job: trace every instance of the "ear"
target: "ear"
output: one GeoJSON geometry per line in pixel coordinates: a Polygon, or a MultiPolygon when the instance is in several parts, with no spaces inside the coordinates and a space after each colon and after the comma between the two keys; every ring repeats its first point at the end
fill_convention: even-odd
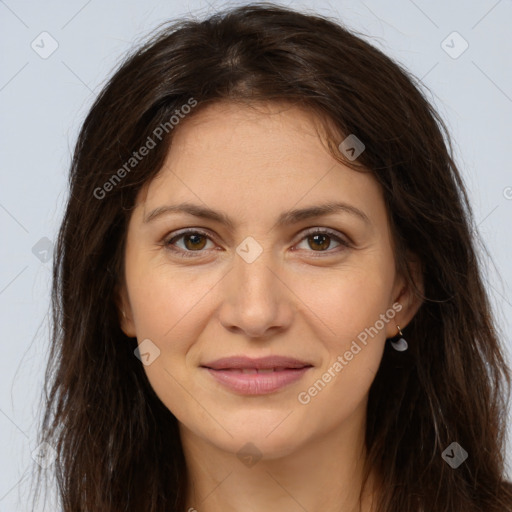
{"type": "Polygon", "coordinates": [[[397,324],[402,331],[410,322],[416,314],[423,302],[424,290],[424,286],[423,271],[420,259],[415,255],[409,253],[407,261],[407,265],[409,273],[414,285],[403,275],[398,276],[393,289],[393,304],[398,303],[401,305],[401,309],[396,314],[392,322],[387,323],[387,338],[395,337],[398,333],[397,324]]]}
{"type": "Polygon", "coordinates": [[[117,307],[120,326],[125,335],[129,337],[136,337],[136,333],[132,310],[125,283],[117,285],[115,295],[116,307],[117,307]]]}

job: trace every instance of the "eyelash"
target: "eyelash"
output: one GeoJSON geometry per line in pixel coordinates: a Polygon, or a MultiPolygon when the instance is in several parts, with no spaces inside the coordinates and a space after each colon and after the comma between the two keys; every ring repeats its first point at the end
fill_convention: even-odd
{"type": "MultiPolygon", "coordinates": [[[[171,237],[166,238],[163,243],[166,248],[180,257],[189,258],[200,257],[204,250],[193,251],[173,248],[173,243],[187,235],[196,234],[206,237],[210,241],[214,242],[211,236],[206,232],[199,229],[189,229],[175,234],[171,237]]],[[[349,243],[341,238],[333,231],[327,228],[314,228],[313,230],[307,231],[299,241],[299,243],[311,236],[319,234],[327,235],[332,239],[333,239],[345,248],[351,247],[349,243]]],[[[331,256],[335,252],[340,252],[331,250],[319,251],[311,251],[313,250],[307,252],[326,253],[331,256]]],[[[314,256],[318,258],[323,256],[314,256]]]]}

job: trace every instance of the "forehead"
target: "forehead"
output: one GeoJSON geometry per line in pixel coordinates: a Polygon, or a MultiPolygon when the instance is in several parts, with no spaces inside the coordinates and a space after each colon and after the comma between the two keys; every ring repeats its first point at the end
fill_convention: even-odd
{"type": "Polygon", "coordinates": [[[382,216],[383,203],[379,186],[372,174],[354,171],[335,159],[327,148],[323,121],[313,112],[287,104],[271,103],[248,105],[238,103],[225,102],[208,105],[180,124],[175,133],[165,161],[156,178],[146,186],[141,196],[145,213],[170,201],[191,201],[243,216],[252,212],[254,216],[263,209],[279,210],[312,205],[321,201],[351,201],[357,207],[369,210],[368,215],[382,216]]]}

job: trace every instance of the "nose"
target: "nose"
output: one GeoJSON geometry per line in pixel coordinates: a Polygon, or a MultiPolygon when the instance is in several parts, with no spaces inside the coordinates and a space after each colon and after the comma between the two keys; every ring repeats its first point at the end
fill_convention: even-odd
{"type": "Polygon", "coordinates": [[[291,324],[294,312],[293,305],[293,294],[286,282],[283,273],[279,271],[279,265],[272,261],[272,256],[269,250],[264,250],[256,260],[249,263],[237,254],[234,257],[233,267],[220,283],[223,300],[219,312],[219,319],[224,328],[232,332],[242,334],[251,338],[267,338],[280,332],[284,332],[291,324]]]}

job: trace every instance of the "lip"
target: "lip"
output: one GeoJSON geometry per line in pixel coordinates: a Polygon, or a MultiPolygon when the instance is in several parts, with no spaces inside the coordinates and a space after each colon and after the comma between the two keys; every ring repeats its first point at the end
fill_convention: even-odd
{"type": "Polygon", "coordinates": [[[307,362],[292,358],[279,356],[270,356],[256,359],[241,356],[237,357],[223,358],[201,366],[215,379],[230,390],[243,395],[259,395],[272,393],[300,379],[313,365],[307,362]]]}
{"type": "Polygon", "coordinates": [[[223,358],[207,363],[201,365],[201,366],[215,370],[236,369],[254,369],[285,368],[297,369],[309,366],[313,366],[311,363],[293,358],[284,356],[271,355],[269,356],[258,358],[251,358],[244,356],[236,356],[223,358]]]}

